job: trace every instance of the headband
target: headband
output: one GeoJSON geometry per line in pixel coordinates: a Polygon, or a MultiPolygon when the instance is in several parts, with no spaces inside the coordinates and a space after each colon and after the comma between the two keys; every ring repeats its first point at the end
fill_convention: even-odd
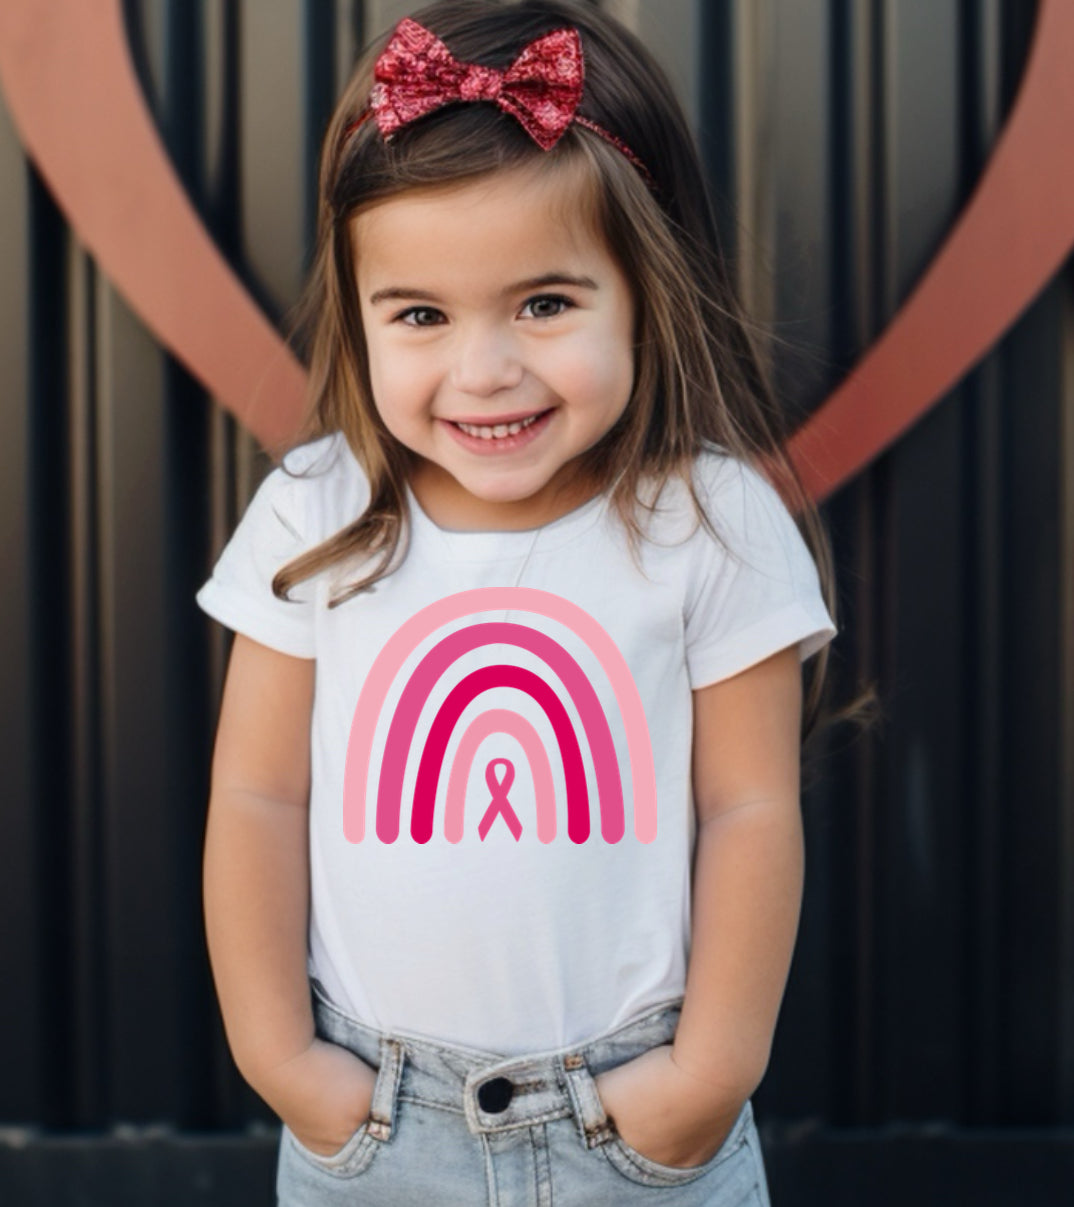
{"type": "Polygon", "coordinates": [[[555,30],[527,44],[507,70],[457,61],[442,41],[412,18],[404,18],[396,27],[386,47],[377,60],[367,109],[344,129],[342,142],[373,116],[385,140],[401,128],[446,105],[458,102],[489,101],[515,118],[543,150],[551,150],[573,122],[593,131],[625,155],[652,185],[652,177],[642,161],[616,136],[577,112],[584,88],[584,63],[580,35],[572,26],[555,30]]]}

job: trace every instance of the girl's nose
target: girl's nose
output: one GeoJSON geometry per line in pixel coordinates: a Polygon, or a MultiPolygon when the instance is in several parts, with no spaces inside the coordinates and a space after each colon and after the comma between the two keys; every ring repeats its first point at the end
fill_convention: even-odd
{"type": "Polygon", "coordinates": [[[476,328],[459,335],[451,370],[451,384],[458,392],[484,396],[517,386],[522,381],[523,369],[514,340],[504,331],[494,328],[476,328]]]}

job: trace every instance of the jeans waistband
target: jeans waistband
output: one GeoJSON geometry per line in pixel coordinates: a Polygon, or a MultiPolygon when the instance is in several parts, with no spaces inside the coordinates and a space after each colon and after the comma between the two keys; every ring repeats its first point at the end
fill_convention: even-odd
{"type": "Polygon", "coordinates": [[[382,1032],[350,1017],[329,1000],[320,982],[311,978],[313,1012],[318,1036],[349,1049],[379,1072],[370,1117],[370,1132],[386,1139],[392,1127],[392,1108],[398,1096],[464,1113],[471,1132],[493,1133],[575,1114],[590,1145],[603,1142],[608,1123],[592,1077],[631,1059],[650,1049],[672,1041],[681,1011],[682,997],[655,1006],[609,1032],[580,1045],[512,1057],[399,1033],[382,1032]]]}

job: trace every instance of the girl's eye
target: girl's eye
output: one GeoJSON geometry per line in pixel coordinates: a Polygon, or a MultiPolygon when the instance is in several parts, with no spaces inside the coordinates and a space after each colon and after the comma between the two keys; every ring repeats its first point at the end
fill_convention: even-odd
{"type": "Polygon", "coordinates": [[[439,323],[443,317],[441,312],[432,307],[416,306],[403,311],[396,317],[396,321],[400,321],[407,325],[422,327],[435,325],[439,323]]]}
{"type": "Polygon", "coordinates": [[[575,304],[570,299],[560,295],[542,295],[529,299],[523,306],[524,311],[529,309],[533,318],[541,319],[558,317],[575,304]]]}

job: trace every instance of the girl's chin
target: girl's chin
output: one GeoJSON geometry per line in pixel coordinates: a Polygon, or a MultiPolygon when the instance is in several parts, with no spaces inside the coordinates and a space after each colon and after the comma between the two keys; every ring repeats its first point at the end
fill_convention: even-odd
{"type": "Polygon", "coordinates": [[[491,512],[497,509],[506,514],[514,511],[521,512],[540,504],[544,497],[544,490],[539,485],[533,490],[520,489],[517,485],[498,490],[475,484],[471,487],[461,482],[467,500],[475,506],[487,509],[491,512]]]}
{"type": "Polygon", "coordinates": [[[456,516],[457,520],[444,526],[450,527],[465,524],[508,530],[535,527],[545,522],[545,516],[549,509],[549,499],[544,487],[548,484],[538,482],[531,491],[517,483],[503,483],[498,486],[462,479],[452,479],[452,487],[439,492],[442,514],[456,516]]]}

